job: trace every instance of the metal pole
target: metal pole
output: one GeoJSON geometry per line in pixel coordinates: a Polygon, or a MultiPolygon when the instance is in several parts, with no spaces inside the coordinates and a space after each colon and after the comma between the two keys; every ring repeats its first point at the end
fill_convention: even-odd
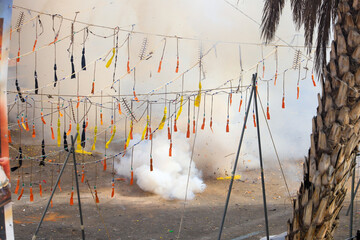
{"type": "MultiPolygon", "coordinates": [[[[359,187],[360,185],[360,178],[355,189],[354,194],[351,198],[351,202],[353,202],[356,195],[359,187]]],[[[350,204],[347,210],[346,215],[347,216],[348,216],[350,212],[351,205],[350,204]]],[[[356,158],[358,155],[358,153],[355,157],[355,160],[356,158]]]]}
{"type": "Polygon", "coordinates": [[[261,178],[262,188],[263,200],[264,210],[265,220],[266,232],[267,240],[269,240],[269,232],[268,219],[267,212],[266,195],[265,188],[264,173],[262,155],[261,145],[260,132],[260,126],[259,122],[258,113],[257,96],[256,83],[257,74],[253,74],[253,91],[255,92],[254,97],[255,107],[255,111],[257,127],[258,144],[259,150],[259,154],[261,173],[261,178]]]}
{"type": "Polygon", "coordinates": [[[234,178],[238,162],[240,152],[242,144],[246,126],[246,123],[248,118],[249,110],[251,105],[252,97],[254,92],[254,88],[252,88],[247,109],[245,116],[245,118],[241,134],[240,141],[238,147],[237,154],[235,160],[234,167],[232,172],[232,176],[230,182],[229,188],[226,200],[225,207],[223,215],[220,229],[218,237],[218,240],[222,239],[221,238],[222,233],[226,216],[228,206],[232,189],[233,181],[234,183],[234,178]]]}
{"type": "MultiPolygon", "coordinates": [[[[360,185],[360,178],[359,180],[356,187],[354,192],[354,196],[351,197],[351,203],[353,201],[357,193],[358,189],[360,185]]],[[[347,216],[348,216],[350,212],[351,205],[350,204],[347,210],[346,215],[347,216]]]]}
{"type": "Polygon", "coordinates": [[[77,169],[75,153],[74,148],[75,140],[77,136],[76,135],[74,139],[71,135],[71,140],[73,148],[72,154],[73,153],[74,171],[76,183],[77,194],[78,200],[79,209],[80,219],[82,235],[82,239],[85,240],[85,232],[84,228],[82,212],[81,205],[80,196],[79,185],[77,173],[77,169]]]}
{"type": "MultiPolygon", "coordinates": [[[[61,170],[59,174],[55,184],[54,185],[53,190],[49,199],[46,207],[44,211],[40,221],[34,234],[32,238],[32,240],[35,240],[36,238],[37,233],[38,233],[45,216],[48,209],[50,205],[52,199],[57,187],[61,177],[64,171],[66,165],[70,156],[72,151],[74,151],[74,143],[72,140],[72,145],[71,149],[68,154],[64,162],[61,170]]],[[[78,134],[76,132],[75,138],[76,138],[78,134]]],[[[74,138],[72,137],[71,137],[72,139],[74,138]]]]}
{"type": "Polygon", "coordinates": [[[356,155],[354,156],[353,165],[354,163],[353,171],[351,187],[351,195],[350,212],[350,216],[349,233],[349,237],[352,237],[353,221],[353,215],[354,197],[354,189],[355,181],[356,159],[356,155]]]}

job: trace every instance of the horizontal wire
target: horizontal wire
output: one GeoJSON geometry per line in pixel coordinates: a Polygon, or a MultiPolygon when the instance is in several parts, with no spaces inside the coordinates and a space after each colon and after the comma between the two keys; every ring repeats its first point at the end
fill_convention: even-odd
{"type": "MultiPolygon", "coordinates": [[[[132,30],[125,29],[121,27],[111,27],[103,25],[96,24],[92,24],[87,22],[80,21],[69,18],[63,17],[63,19],[69,21],[85,25],[112,30],[119,29],[119,31],[135,34],[154,36],[165,38],[169,38],[185,40],[197,41],[208,42],[216,43],[231,44],[249,45],[258,46],[272,46],[283,47],[298,48],[302,48],[306,47],[301,45],[299,46],[291,45],[286,42],[282,40],[282,41],[287,44],[284,45],[280,44],[275,45],[275,44],[268,43],[270,44],[258,43],[245,42],[235,41],[211,40],[207,39],[203,39],[196,37],[191,37],[175,35],[170,35],[157,33],[140,31],[132,30]]],[[[28,8],[22,7],[17,5],[13,5],[13,8],[21,9],[40,14],[44,15],[53,16],[53,14],[48,13],[35,10],[28,8]]],[[[134,24],[130,25],[133,26],[134,24]]]]}

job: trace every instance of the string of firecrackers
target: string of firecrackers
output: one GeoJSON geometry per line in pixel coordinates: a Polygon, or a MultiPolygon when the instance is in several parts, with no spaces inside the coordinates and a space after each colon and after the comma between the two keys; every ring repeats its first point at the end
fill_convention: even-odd
{"type": "MultiPolygon", "coordinates": [[[[127,73],[123,74],[119,79],[112,83],[106,86],[102,89],[96,91],[96,93],[100,92],[108,88],[112,88],[116,81],[117,82],[126,77],[129,73],[128,71],[127,73]]],[[[105,59],[109,52],[107,52],[107,53],[86,65],[85,67],[95,64],[95,62],[105,59]]],[[[144,58],[139,60],[130,70],[131,73],[142,61],[146,60],[146,58],[151,54],[148,54],[147,57],[144,58]]],[[[59,82],[63,81],[67,79],[71,79],[71,75],[72,77],[74,73],[73,73],[69,74],[69,75],[62,78],[58,80],[59,82]]],[[[36,90],[34,89],[30,89],[21,91],[19,92],[25,94],[28,92],[32,92],[36,90]]],[[[37,89],[43,89],[45,88],[53,85],[52,81],[51,83],[50,83],[39,88],[37,89]]],[[[84,70],[81,69],[74,74],[77,74],[84,70]]],[[[83,96],[84,97],[91,97],[92,94],[91,94],[83,96]]],[[[156,51],[160,45],[159,43],[159,46],[155,48],[154,52],[155,51],[156,51]]],[[[110,51],[113,49],[112,47],[110,51]]],[[[186,71],[186,72],[190,70],[190,69],[186,71]]]]}
{"type": "MultiPolygon", "coordinates": [[[[276,73],[275,77],[270,79],[265,80],[260,77],[258,77],[258,80],[265,82],[269,82],[274,81],[274,85],[276,85],[276,80],[279,76],[283,76],[283,89],[282,104],[282,108],[285,109],[285,91],[284,87],[285,81],[285,73],[290,70],[294,69],[294,66],[293,66],[286,69],[280,73],[276,73]]],[[[314,87],[316,87],[317,86],[315,81],[314,72],[312,71],[311,75],[311,79],[314,87]]],[[[299,68],[301,67],[301,63],[305,62],[308,59],[302,59],[295,65],[299,67],[299,68]]],[[[299,83],[298,81],[297,88],[297,99],[299,99],[299,94],[300,88],[299,83]]],[[[305,70],[308,71],[308,70],[309,69],[305,70]]],[[[302,80],[304,80],[303,78],[302,80]]]]}
{"type": "MultiPolygon", "coordinates": [[[[60,96],[68,97],[77,98],[78,95],[72,94],[74,95],[67,95],[49,94],[45,94],[47,93],[39,94],[29,93],[25,96],[29,96],[33,95],[38,96],[44,95],[42,96],[47,96],[51,95],[51,97],[60,97],[62,101],[70,102],[70,100],[67,100],[60,96]]],[[[198,93],[198,90],[189,90],[185,91],[175,91],[167,92],[168,95],[175,95],[183,93],[198,93]]],[[[206,89],[202,89],[201,91],[202,93],[211,91],[220,90],[226,90],[237,89],[237,87],[228,87],[220,89],[219,88],[206,89]]],[[[79,97],[84,98],[90,102],[90,98],[101,98],[101,95],[90,95],[92,96],[79,95],[79,97]]],[[[106,94],[108,95],[103,95],[103,97],[111,98],[115,98],[118,100],[119,95],[117,94],[106,94]]],[[[224,86],[227,82],[238,80],[238,78],[233,78],[229,80],[228,80],[219,86],[224,86]]],[[[17,101],[15,97],[15,100],[7,103],[8,106],[13,105],[18,102],[17,101]]],[[[133,97],[133,94],[121,94],[120,97],[133,97]]],[[[6,94],[16,94],[15,96],[18,97],[17,92],[8,90],[6,94]]],[[[148,96],[150,95],[146,94],[137,93],[138,96],[148,96]]],[[[94,105],[100,106],[101,104],[96,102],[92,102],[93,106],[94,105]]],[[[141,100],[143,99],[139,99],[139,102],[147,102],[148,100],[147,99],[141,100]]],[[[164,93],[155,93],[151,95],[164,95],[164,93]]],[[[56,104],[59,101],[55,100],[51,103],[56,104]]],[[[104,104],[102,105],[104,105],[111,102],[110,101],[104,104]]],[[[263,80],[261,81],[269,81],[267,80],[261,79],[263,80]]],[[[83,98],[80,102],[84,102],[83,98]]],[[[41,102],[39,99],[38,101],[34,101],[37,102],[41,102]]],[[[156,104],[160,101],[155,101],[156,104]]],[[[44,107],[44,109],[50,109],[48,108],[44,107]]],[[[39,109],[41,108],[37,107],[35,108],[39,109]]],[[[59,109],[63,111],[63,108],[59,109]]],[[[50,103],[52,102],[51,101],[47,101],[50,103]]],[[[112,109],[108,107],[107,109],[112,109]]],[[[30,103],[27,104],[31,105],[30,103]]],[[[105,105],[104,108],[106,108],[105,105]]]]}
{"type": "MultiPolygon", "coordinates": [[[[63,149],[58,151],[52,152],[49,154],[46,155],[49,156],[47,157],[56,155],[60,152],[66,151],[63,149]]],[[[41,157],[44,155],[38,155],[40,156],[28,157],[26,158],[29,160],[34,159],[38,161],[41,161],[37,159],[41,157]]],[[[110,129],[112,125],[110,125],[107,127],[102,131],[95,136],[97,136],[102,134],[103,133],[108,129],[110,129]]],[[[124,151],[121,151],[116,155],[108,157],[111,158],[115,156],[118,156],[124,153],[124,151]]],[[[97,163],[102,160],[96,160],[96,161],[84,163],[86,164],[97,163]]],[[[224,85],[226,85],[228,82],[234,80],[233,79],[226,81],[224,84],[220,85],[217,89],[224,85]]],[[[214,91],[214,89],[211,89],[204,91],[205,94],[209,92],[214,91]]],[[[196,96],[197,94],[198,93],[193,93],[195,94],[189,95],[189,99],[192,96],[196,96]]],[[[174,112],[175,113],[171,114],[171,118],[176,114],[178,113],[174,112]]],[[[213,95],[219,94],[221,92],[217,92],[212,94],[213,95]]],[[[115,124],[120,122],[121,120],[120,118],[119,120],[115,122],[115,124]]],[[[248,86],[244,86],[247,90],[250,86],[250,85],[248,86]]],[[[62,164],[58,164],[49,162],[51,164],[60,165],[62,164]]],[[[47,113],[46,116],[51,115],[51,113],[47,113]]],[[[158,130],[159,126],[154,132],[151,133],[155,133],[156,130],[158,130]]],[[[135,145],[139,144],[141,141],[135,144],[135,145]]],[[[83,163],[79,163],[79,165],[83,165],[83,163]]],[[[171,100],[171,102],[176,102],[173,100],[171,100]]],[[[180,106],[182,107],[185,103],[184,103],[180,106]]],[[[56,112],[55,110],[53,113],[56,112]]],[[[87,140],[89,140],[88,137],[87,140]]],[[[40,116],[39,118],[41,118],[40,116]]]]}
{"type": "MultiPolygon", "coordinates": [[[[68,105],[64,107],[62,107],[49,113],[44,114],[41,116],[32,119],[34,120],[43,119],[47,116],[49,116],[54,113],[56,113],[59,111],[63,111],[64,113],[64,110],[70,107],[70,101],[67,101],[68,105]]],[[[222,84],[218,87],[213,89],[210,89],[202,91],[202,93],[206,93],[205,94],[216,90],[221,88],[221,86],[223,86],[227,84],[229,82],[234,80],[235,79],[231,79],[222,84]]],[[[10,129],[11,128],[18,125],[19,124],[13,123],[15,124],[9,124],[10,129]]],[[[193,95],[189,95],[190,96],[194,96],[197,91],[193,91],[193,95]]],[[[213,95],[217,94],[224,91],[220,91],[216,93],[213,93],[213,95]]],[[[91,104],[96,105],[90,101],[90,100],[86,98],[90,103],[91,104]]],[[[139,105],[136,110],[138,109],[143,105],[139,105]]],[[[99,135],[105,131],[105,130],[97,134],[99,135]]],[[[84,119],[84,116],[83,116],[80,122],[84,119]]],[[[96,103],[99,107],[101,105],[97,103],[96,103]]],[[[177,95],[181,92],[179,92],[175,94],[177,95]]],[[[109,96],[113,98],[115,96],[109,96]]],[[[176,101],[172,100],[170,101],[174,102],[176,101]]],[[[152,103],[158,103],[156,101],[152,103]]],[[[116,122],[118,122],[122,119],[118,119],[120,120],[116,122]]],[[[62,100],[66,101],[65,99],[62,100]]],[[[111,126],[107,127],[110,128],[111,126]]],[[[187,95],[185,95],[185,96],[189,96],[187,95]]],[[[63,104],[62,104],[63,106],[65,105],[63,104]]],[[[70,118],[72,117],[70,116],[69,116],[70,118]]],[[[242,86],[245,87],[247,86],[242,86]]],[[[221,90],[223,90],[222,88],[221,90]]],[[[33,98],[32,100],[34,100],[33,98]]],[[[235,90],[235,87],[234,88],[235,90]]]]}
{"type": "MultiPolygon", "coordinates": [[[[263,43],[239,42],[241,41],[225,41],[213,40],[203,39],[196,37],[190,37],[175,35],[170,35],[148,32],[138,31],[125,29],[124,27],[113,27],[106,26],[88,23],[86,22],[75,20],[68,18],[63,17],[63,19],[69,21],[89,26],[90,27],[104,28],[105,29],[114,30],[117,28],[119,28],[119,31],[129,33],[149,36],[153,36],[165,38],[179,39],[184,40],[198,41],[216,43],[242,45],[264,46],[265,44],[263,43]]],[[[40,15],[46,15],[51,16],[54,14],[51,14],[44,12],[37,11],[32,9],[19,6],[13,4],[13,8],[24,9],[28,11],[37,13],[40,15]]],[[[287,44],[286,45],[280,44],[273,44],[269,43],[265,45],[269,46],[279,47],[296,48],[303,48],[306,46],[298,46],[287,44]]],[[[132,26],[135,24],[130,24],[132,25],[127,25],[126,27],[132,26]]],[[[36,17],[31,19],[31,21],[35,19],[36,17]]],[[[30,20],[26,22],[27,24],[30,20]]]]}
{"type": "MultiPolygon", "coordinates": [[[[166,83],[165,85],[151,91],[148,93],[152,93],[170,84],[180,77],[185,73],[189,71],[193,68],[198,64],[199,64],[200,60],[196,63],[186,71],[184,73],[177,77],[173,80],[166,83]]],[[[208,54],[213,48],[215,48],[217,43],[204,55],[204,56],[208,54]]],[[[25,90],[27,91],[22,91],[22,93],[28,92],[33,90],[25,90]]],[[[97,61],[103,59],[101,58],[98,59],[92,62],[94,63],[97,61]]],[[[46,87],[52,84],[49,84],[44,86],[41,89],[46,87]]],[[[73,35],[72,33],[71,35],[67,36],[61,40],[73,35]]],[[[107,62],[111,64],[111,60],[113,59],[111,59],[107,62]]],[[[84,30],[85,28],[81,30],[77,32],[77,33],[84,30]]],[[[264,57],[262,61],[258,62],[261,63],[265,59],[264,57]]],[[[245,73],[250,70],[252,69],[251,67],[249,70],[245,71],[245,73]]],[[[125,74],[121,77],[124,77],[128,74],[125,74]]],[[[66,77],[60,80],[64,80],[68,77],[66,77]]],[[[70,76],[70,77],[74,75],[73,72],[70,76]]],[[[271,52],[268,56],[272,55],[271,52]]],[[[114,83],[110,86],[112,87],[114,84],[114,83]]],[[[105,56],[106,56],[109,54],[107,53],[105,56]]],[[[77,72],[78,74],[81,70],[77,72]]],[[[116,28],[114,29],[118,29],[120,28],[116,28]]],[[[112,48],[113,50],[114,52],[114,48],[112,48]]],[[[135,67],[131,70],[132,71],[135,67]]],[[[107,88],[106,86],[104,89],[107,88]]],[[[253,69],[255,67],[254,65],[253,69]]],[[[56,42],[55,40],[54,43],[56,42]]],[[[30,51],[29,54],[31,53],[30,51]]],[[[20,57],[15,57],[18,58],[20,57]]],[[[256,66],[258,65],[257,63],[256,66]]],[[[84,69],[83,67],[82,69],[84,69]]],[[[129,39],[128,40],[129,42],[129,39]]],[[[120,79],[119,80],[120,82],[120,79]]]]}
{"type": "MultiPolygon", "coordinates": [[[[180,78],[181,76],[182,78],[185,74],[198,65],[199,65],[200,61],[214,49],[218,43],[216,43],[209,49],[208,50],[205,54],[202,55],[201,59],[200,59],[189,68],[185,71],[173,79],[167,82],[161,86],[158,87],[152,90],[147,93],[148,95],[152,95],[157,91],[169,85],[180,78]]],[[[250,71],[253,68],[251,68],[244,72],[250,71]]],[[[234,80],[233,78],[232,80],[228,80],[227,82],[234,80]]],[[[267,57],[271,56],[271,54],[270,53],[267,57]]],[[[256,64],[253,66],[255,67],[258,65],[256,64]]]]}
{"type": "MultiPolygon", "coordinates": [[[[26,56],[30,55],[43,49],[51,46],[57,43],[61,42],[66,39],[72,36],[72,34],[70,34],[62,38],[47,44],[45,44],[45,45],[33,48],[33,50],[27,52],[9,59],[10,60],[15,60],[20,59],[26,56]]],[[[74,35],[79,33],[80,32],[84,31],[87,28],[85,27],[80,30],[76,31],[74,31],[74,35]]]]}
{"type": "MultiPolygon", "coordinates": [[[[118,81],[128,75],[126,74],[125,74],[119,79],[118,80],[118,81]]],[[[41,88],[41,89],[46,87],[47,86],[51,85],[53,83],[46,85],[41,88]]],[[[135,65],[137,65],[144,59],[140,59],[140,61],[135,65]]],[[[97,60],[101,60],[103,58],[100,58],[94,61],[95,63],[97,60]]],[[[59,80],[61,81],[66,79],[67,77],[66,77],[62,79],[59,80]]],[[[72,73],[72,74],[68,76],[69,77],[73,76],[74,73],[72,73]]],[[[134,67],[130,70],[132,71],[136,68],[134,67]]],[[[110,86],[110,85],[106,87],[103,90],[110,86]]],[[[198,65],[196,64],[198,63],[194,64],[194,66],[198,65]]],[[[111,84],[111,86],[115,85],[113,84],[115,83],[111,84]]],[[[31,90],[25,90],[28,91],[33,91],[31,90]]],[[[78,74],[81,70],[77,72],[78,74]]],[[[190,70],[189,68],[188,72],[190,70]]],[[[92,95],[87,95],[90,96],[92,95]]],[[[106,55],[108,55],[107,53],[106,55]]],[[[100,91],[99,89],[98,91],[100,91]]]]}
{"type": "MultiPolygon", "coordinates": [[[[268,54],[264,59],[264,60],[259,61],[259,62],[252,67],[247,70],[242,72],[242,74],[243,74],[253,69],[259,65],[259,63],[263,62],[266,58],[272,55],[276,50],[274,50],[274,51],[268,54]]],[[[159,89],[170,84],[171,83],[175,80],[179,78],[178,77],[173,80],[168,82],[164,85],[158,88],[159,89]]],[[[199,63],[195,63],[192,67],[192,68],[194,67],[199,63]]],[[[284,71],[285,73],[286,71],[292,69],[290,68],[284,71]]],[[[191,69],[191,68],[189,69],[183,73],[183,74],[191,69]]],[[[126,76],[128,74],[124,74],[122,77],[126,76]]],[[[312,75],[313,80],[313,84],[314,82],[314,77],[312,75]]],[[[153,92],[157,89],[150,91],[153,92]]],[[[302,62],[306,60],[302,60],[301,62],[302,62]]],[[[300,65],[301,63],[299,62],[298,64],[300,65]]],[[[278,76],[282,74],[281,73],[279,74],[278,75],[278,76]]],[[[116,81],[120,81],[120,79],[119,79],[116,81]]],[[[91,97],[91,95],[90,95],[87,97],[91,97]]],[[[226,82],[232,81],[230,80],[226,82]]],[[[270,80],[272,80],[271,78],[270,80]]],[[[81,101],[83,101],[82,99],[81,101]]],[[[49,115],[48,113],[47,115],[49,115]]]]}
{"type": "MultiPolygon", "coordinates": [[[[230,82],[235,80],[237,79],[230,79],[225,82],[218,87],[217,88],[202,90],[201,93],[203,94],[207,94],[218,89],[222,90],[215,93],[211,94],[214,95],[221,93],[228,93],[224,91],[226,90],[239,89],[236,87],[221,89],[220,88],[220,87],[226,85],[230,82]]],[[[63,101],[67,103],[69,105],[61,107],[58,109],[48,113],[44,113],[42,117],[44,118],[51,115],[52,114],[57,113],[60,111],[58,110],[63,111],[69,108],[70,106],[70,101],[68,101],[64,99],[63,101]]],[[[197,94],[198,94],[198,90],[191,91],[192,94],[188,95],[183,95],[186,96],[193,96],[197,94]]],[[[14,123],[9,123],[8,127],[11,128],[18,125],[16,122],[14,123]]],[[[164,104],[163,102],[153,101],[152,100],[152,104],[164,104]]],[[[98,103],[94,103],[90,102],[90,104],[99,106],[102,104],[98,103]]],[[[173,92],[170,94],[177,95],[178,95],[182,92],[173,92]]],[[[118,95],[109,95],[106,97],[114,98],[118,95]]],[[[38,120],[41,119],[41,116],[34,118],[34,120],[38,120]]],[[[250,86],[250,85],[246,86],[241,86],[244,88],[250,86]]],[[[53,104],[57,104],[57,101],[54,101],[53,104]]],[[[16,93],[10,91],[7,93],[16,93]]],[[[174,102],[174,100],[170,100],[168,101],[174,102]]],[[[42,94],[45,96],[48,94],[42,94]]],[[[81,100],[82,103],[85,100],[81,100]]],[[[142,103],[148,102],[144,100],[144,102],[142,103]]],[[[237,91],[240,92],[244,92],[242,91],[237,91]]],[[[109,102],[107,103],[111,103],[113,102],[109,102]]],[[[141,106],[137,107],[140,108],[141,106]]],[[[84,117],[83,115],[82,120],[84,117]]],[[[88,97],[87,100],[89,100],[88,97]]],[[[16,103],[16,102],[17,101],[13,102],[16,103]]],[[[177,101],[176,104],[178,103],[177,101]]],[[[45,109],[47,108],[42,108],[45,109]]],[[[106,108],[109,109],[111,108],[106,108]]]]}
{"type": "MultiPolygon", "coordinates": [[[[145,141],[144,139],[140,139],[140,140],[129,147],[125,150],[123,150],[113,155],[111,155],[106,158],[105,159],[111,159],[111,158],[119,156],[125,153],[134,147],[139,144],[143,141],[145,141]]],[[[101,159],[89,162],[77,163],[77,165],[85,165],[94,163],[98,163],[104,160],[102,157],[101,159]]],[[[40,156],[28,157],[27,156],[23,159],[40,161],[38,158],[42,157],[42,155],[38,155],[40,156]]],[[[47,156],[56,155],[61,152],[66,151],[63,149],[58,151],[52,152],[49,154],[47,154],[47,156]]],[[[63,165],[60,163],[46,162],[51,165],[63,165]]],[[[18,153],[20,152],[15,148],[10,145],[9,145],[12,149],[18,153]]],[[[153,131],[150,133],[153,134],[158,130],[159,130],[159,127],[158,127],[153,131]]],[[[176,116],[176,112],[175,112],[171,114],[171,119],[175,114],[176,116]]],[[[109,129],[111,128],[111,124],[108,128],[109,129]]],[[[16,159],[11,159],[14,160],[16,159]]],[[[105,129],[104,131],[106,131],[105,129]]]]}
{"type": "MultiPolygon", "coordinates": [[[[129,150],[129,147],[126,151],[126,149],[116,154],[112,155],[108,157],[102,158],[98,160],[91,162],[89,162],[85,163],[85,162],[78,164],[83,166],[81,167],[84,169],[85,164],[98,163],[106,164],[106,160],[111,158],[113,159],[118,156],[124,153],[125,154],[127,150],[129,150]]],[[[134,147],[141,143],[144,139],[142,137],[141,140],[136,143],[133,144],[130,148],[132,151],[134,148],[134,147]]],[[[154,134],[157,130],[160,130],[160,126],[159,126],[152,132],[150,132],[150,135],[154,134]]],[[[176,111],[170,116],[169,114],[169,118],[171,119],[176,115],[176,111]]],[[[21,192],[23,192],[24,186],[24,180],[22,180],[23,182],[23,186],[21,192]]],[[[55,162],[51,164],[58,165],[62,165],[59,163],[55,163],[55,162]]],[[[32,189],[31,184],[30,182],[30,191],[32,194],[32,189]]],[[[18,178],[18,184],[19,186],[20,179],[20,175],[18,178]]],[[[72,200],[72,197],[71,195],[70,201],[70,205],[73,205],[71,204],[72,200]]],[[[18,199],[19,200],[20,200],[22,195],[21,193],[18,199]]],[[[114,196],[114,192],[110,195],[113,197],[114,196]]],[[[106,169],[105,164],[104,166],[104,172],[106,169]]],[[[97,198],[97,203],[99,203],[98,196],[97,198]]],[[[113,182],[112,180],[112,186],[114,186],[113,182]]],[[[42,195],[40,189],[40,196],[42,195]]],[[[168,156],[171,156],[171,152],[169,153],[170,155],[168,156]]],[[[96,189],[96,186],[93,188],[96,189]]],[[[170,144],[170,148],[171,150],[171,146],[170,144]]],[[[33,202],[33,198],[32,196],[32,200],[33,202]]],[[[83,175],[81,176],[84,176],[84,172],[83,175]]],[[[132,182],[132,181],[133,180],[129,181],[132,182]]]]}
{"type": "MultiPolygon", "coordinates": [[[[245,71],[245,74],[248,70],[249,71],[258,66],[259,63],[260,63],[264,61],[265,60],[262,60],[257,64],[255,65],[251,68],[245,71]]],[[[264,59],[272,55],[273,52],[272,52],[268,54],[264,59]]],[[[163,86],[166,86],[174,81],[171,81],[167,83],[163,86]]],[[[197,65],[195,63],[193,67],[197,65]]],[[[232,81],[230,80],[226,82],[230,82],[229,81],[231,82],[232,81]]],[[[48,115],[52,114],[50,113],[51,114],[46,114],[48,115]]],[[[243,71],[242,74],[244,73],[243,71]]]]}
{"type": "MultiPolygon", "coordinates": [[[[111,129],[112,125],[108,125],[110,126],[105,127],[101,132],[97,133],[94,137],[100,135],[109,129],[111,129]]],[[[45,116],[48,116],[52,114],[52,113],[56,113],[58,111],[53,111],[53,112],[45,114],[42,116],[34,119],[39,119],[45,116]]],[[[63,150],[59,150],[61,151],[52,152],[52,154],[47,154],[47,156],[55,155],[60,152],[65,151],[63,150]]],[[[44,155],[38,155],[40,156],[35,156],[28,159],[36,159],[43,156],[44,155]]],[[[202,92],[205,93],[205,94],[214,90],[215,89],[212,89],[202,92]]],[[[121,116],[119,120],[115,121],[115,124],[120,122],[122,120],[121,116]]],[[[188,98],[192,97],[190,96],[195,96],[198,94],[196,93],[190,95],[186,95],[189,96],[188,98]]],[[[221,85],[220,86],[226,85],[227,83],[228,82],[232,80],[228,80],[228,81],[221,85]]],[[[214,95],[218,94],[223,91],[221,91],[211,94],[214,95]]],[[[170,102],[175,102],[175,100],[170,100],[170,102]]],[[[250,86],[243,86],[248,88],[247,89],[251,86],[249,85],[250,86]]],[[[173,113],[171,116],[172,118],[172,116],[177,113],[173,113]]],[[[16,122],[13,126],[17,126],[16,122]]],[[[182,106],[186,103],[184,103],[180,106],[182,106]]],[[[88,140],[89,140],[89,138],[85,139],[88,140]]],[[[220,88],[219,86],[218,88],[220,88]]]]}

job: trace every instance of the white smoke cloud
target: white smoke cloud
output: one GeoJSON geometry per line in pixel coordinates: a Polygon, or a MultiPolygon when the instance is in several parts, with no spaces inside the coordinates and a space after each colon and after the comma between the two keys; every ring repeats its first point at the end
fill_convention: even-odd
{"type": "MultiPolygon", "coordinates": [[[[173,142],[172,157],[169,157],[169,142],[164,131],[154,134],[153,143],[153,171],[150,171],[150,141],[142,141],[139,145],[135,146],[133,160],[134,181],[139,187],[145,191],[151,192],[159,195],[166,199],[185,199],[186,188],[191,158],[191,151],[189,142],[186,139],[184,134],[180,133],[173,136],[173,142]]],[[[200,193],[204,191],[206,186],[202,179],[202,172],[197,169],[195,162],[191,163],[190,175],[187,195],[187,199],[193,199],[196,193],[200,193]]],[[[118,160],[115,166],[116,172],[120,175],[130,178],[131,170],[131,149],[124,157],[118,160]]],[[[133,142],[140,141],[140,135],[135,134],[133,142]]]]}

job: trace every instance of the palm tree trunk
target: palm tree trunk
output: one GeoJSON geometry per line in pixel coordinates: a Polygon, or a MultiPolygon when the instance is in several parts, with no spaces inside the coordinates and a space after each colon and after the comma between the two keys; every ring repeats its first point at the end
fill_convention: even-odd
{"type": "Polygon", "coordinates": [[[300,187],[297,198],[293,204],[294,211],[292,219],[288,221],[288,234],[287,239],[333,239],[333,234],[338,224],[339,213],[343,206],[346,192],[345,184],[351,175],[354,166],[353,161],[360,139],[360,70],[359,66],[360,60],[360,2],[356,0],[340,0],[339,6],[337,10],[337,22],[334,28],[334,40],[331,46],[330,61],[324,70],[324,75],[322,79],[322,96],[318,95],[318,103],[317,114],[312,121],[311,145],[304,166],[304,179],[300,187]]]}

